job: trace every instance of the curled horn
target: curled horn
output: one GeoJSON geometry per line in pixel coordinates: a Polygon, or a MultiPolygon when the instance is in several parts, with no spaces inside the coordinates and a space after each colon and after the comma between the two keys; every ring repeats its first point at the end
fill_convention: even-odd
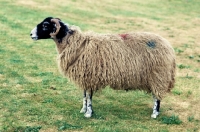
{"type": "Polygon", "coordinates": [[[54,22],[56,25],[56,31],[54,33],[50,33],[50,35],[52,38],[57,35],[61,27],[59,21],[60,20],[55,18],[50,20],[52,21],[50,22],[54,22]]]}

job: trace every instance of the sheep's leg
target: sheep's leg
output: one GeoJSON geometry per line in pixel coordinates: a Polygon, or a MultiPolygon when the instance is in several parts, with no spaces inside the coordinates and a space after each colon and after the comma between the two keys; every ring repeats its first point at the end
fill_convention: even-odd
{"type": "Polygon", "coordinates": [[[153,112],[151,116],[152,118],[156,118],[159,114],[160,104],[160,100],[159,100],[154,96],[153,95],[154,104],[153,108],[153,112]]]}
{"type": "Polygon", "coordinates": [[[86,93],[87,103],[87,110],[85,114],[84,115],[85,117],[90,118],[91,117],[93,112],[92,107],[92,99],[93,91],[92,90],[88,90],[86,93]]]}
{"type": "Polygon", "coordinates": [[[86,94],[86,90],[84,90],[83,93],[83,106],[80,112],[81,113],[86,113],[87,109],[87,101],[86,94]]]}

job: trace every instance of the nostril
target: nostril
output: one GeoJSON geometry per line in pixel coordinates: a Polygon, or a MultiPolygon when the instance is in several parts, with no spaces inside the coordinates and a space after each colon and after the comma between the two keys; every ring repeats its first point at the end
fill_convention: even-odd
{"type": "Polygon", "coordinates": [[[29,35],[32,36],[32,33],[29,35]]]}

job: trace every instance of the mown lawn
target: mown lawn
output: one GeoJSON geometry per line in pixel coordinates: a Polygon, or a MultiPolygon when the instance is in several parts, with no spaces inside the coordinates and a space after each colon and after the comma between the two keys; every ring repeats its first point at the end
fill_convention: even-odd
{"type": "Polygon", "coordinates": [[[146,1],[132,0],[103,0],[97,1],[87,0],[83,1],[73,0],[46,0],[42,1],[38,0],[31,0],[27,1],[23,0],[1,0],[0,3],[0,132],[39,132],[72,131],[97,132],[141,132],[145,131],[158,132],[167,132],[178,131],[195,132],[200,131],[200,43],[200,3],[196,0],[164,0],[150,0],[146,1]],[[166,38],[170,41],[175,50],[177,58],[177,66],[176,83],[175,87],[172,91],[161,103],[161,115],[156,119],[150,119],[153,103],[151,95],[145,93],[140,91],[114,91],[108,88],[95,93],[93,100],[93,107],[95,112],[92,118],[86,119],[83,115],[79,113],[82,103],[82,91],[70,82],[59,73],[56,62],[56,51],[54,42],[51,40],[42,40],[34,42],[29,35],[31,30],[40,22],[48,16],[58,17],[67,23],[78,26],[84,31],[90,30],[101,33],[123,33],[137,31],[145,31],[157,33],[166,38]]]}

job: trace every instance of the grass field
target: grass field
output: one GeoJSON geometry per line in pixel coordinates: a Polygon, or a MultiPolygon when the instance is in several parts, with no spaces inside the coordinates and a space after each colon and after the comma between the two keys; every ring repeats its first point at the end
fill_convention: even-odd
{"type": "Polygon", "coordinates": [[[87,0],[83,1],[73,0],[66,1],[66,0],[0,0],[0,132],[45,132],[68,131],[99,132],[150,132],[196,132],[200,131],[200,30],[200,3],[196,0],[150,0],[146,1],[132,0],[103,0],[97,1],[87,0]],[[132,91],[128,92],[122,91],[117,91],[107,88],[95,94],[93,100],[93,105],[95,112],[93,117],[89,119],[84,118],[79,112],[82,102],[82,92],[59,73],[56,62],[56,51],[54,42],[51,40],[32,41],[29,35],[31,30],[40,22],[48,16],[58,17],[69,24],[78,25],[84,31],[90,30],[101,33],[125,33],[131,31],[145,31],[157,33],[166,38],[170,41],[175,50],[177,58],[177,70],[175,87],[172,91],[161,103],[161,115],[156,119],[150,119],[153,103],[151,95],[145,93],[140,91],[132,91]]]}

